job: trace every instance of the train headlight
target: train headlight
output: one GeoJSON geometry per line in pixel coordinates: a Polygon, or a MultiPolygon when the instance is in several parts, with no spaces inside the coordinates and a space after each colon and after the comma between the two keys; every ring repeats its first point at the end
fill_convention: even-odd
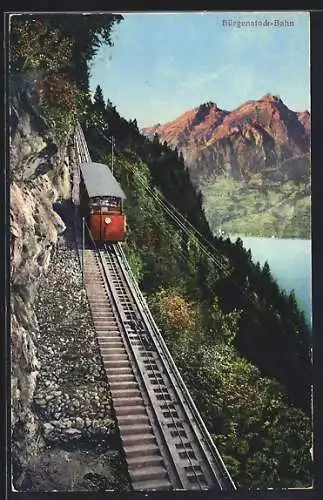
{"type": "Polygon", "coordinates": [[[110,224],[111,222],[111,218],[107,217],[104,219],[104,221],[106,224],[110,224]]]}

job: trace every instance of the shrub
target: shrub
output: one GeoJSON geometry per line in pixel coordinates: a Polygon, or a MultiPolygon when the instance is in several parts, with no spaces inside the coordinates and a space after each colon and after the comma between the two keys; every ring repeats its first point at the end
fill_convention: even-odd
{"type": "Polygon", "coordinates": [[[11,62],[13,71],[32,71],[36,70],[47,71],[47,70],[56,71],[65,66],[71,61],[72,53],[73,41],[69,38],[62,36],[58,29],[51,28],[41,21],[32,19],[23,21],[13,18],[11,26],[11,62]]]}
{"type": "Polygon", "coordinates": [[[66,74],[51,73],[39,77],[37,81],[37,88],[41,106],[45,113],[47,119],[53,124],[57,137],[61,139],[67,136],[76,122],[81,109],[84,107],[85,95],[76,85],[70,82],[66,74]]]}

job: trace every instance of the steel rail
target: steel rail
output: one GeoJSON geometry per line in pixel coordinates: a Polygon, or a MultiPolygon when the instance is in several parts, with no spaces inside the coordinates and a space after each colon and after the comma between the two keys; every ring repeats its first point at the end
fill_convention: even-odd
{"type": "MultiPolygon", "coordinates": [[[[160,379],[157,375],[157,372],[153,368],[152,358],[148,357],[149,365],[152,372],[154,376],[154,380],[157,382],[156,384],[161,391],[160,392],[164,402],[165,407],[168,409],[171,416],[173,425],[176,430],[181,441],[182,445],[184,445],[184,441],[181,435],[181,431],[183,424],[177,422],[173,415],[172,409],[170,407],[164,391],[163,390],[166,385],[160,383],[160,379]]],[[[200,489],[204,489],[203,485],[199,479],[199,477],[195,470],[193,462],[190,456],[189,450],[183,447],[185,455],[190,463],[198,485],[199,485],[200,489]]],[[[141,334],[138,331],[138,336],[140,340],[142,347],[146,347],[141,334]]],[[[87,230],[96,249],[97,250],[96,246],[90,231],[89,227],[87,225],[87,230]]],[[[89,159],[89,153],[87,147],[84,154],[86,161],[89,159]]],[[[82,134],[81,134],[79,128],[79,136],[82,141],[82,134]]],[[[84,148],[86,144],[83,139],[83,142],[84,148]]],[[[102,259],[100,254],[101,263],[102,265],[102,259]]],[[[108,251],[107,247],[106,249],[107,253],[108,251]]]]}
{"type": "MultiPolygon", "coordinates": [[[[148,363],[146,363],[146,368],[150,367],[155,381],[157,382],[154,386],[154,390],[160,389],[160,394],[164,409],[168,410],[172,421],[173,427],[178,434],[178,437],[183,447],[183,451],[188,461],[195,478],[197,484],[201,490],[205,490],[205,485],[200,479],[198,474],[195,470],[196,466],[193,462],[189,452],[185,447],[185,443],[181,433],[186,431],[185,430],[182,422],[176,421],[173,414],[173,406],[176,401],[171,404],[165,395],[170,393],[167,388],[167,384],[163,379],[159,370],[155,370],[154,366],[155,360],[151,357],[148,356],[148,363]]],[[[114,253],[117,259],[119,266],[119,270],[118,275],[120,279],[121,272],[124,279],[122,284],[126,283],[125,292],[129,294],[133,300],[133,292],[131,292],[131,285],[127,279],[116,251],[114,245],[109,246],[105,245],[106,252],[109,254],[114,253]]],[[[165,433],[163,426],[163,422],[157,408],[156,410],[153,405],[156,420],[159,425],[159,428],[164,438],[165,445],[168,446],[167,442],[169,437],[165,433]]],[[[151,352],[152,349],[148,350],[146,344],[143,340],[143,336],[147,338],[148,329],[144,327],[145,335],[142,335],[140,331],[138,336],[141,345],[147,352],[151,352]]],[[[187,482],[185,476],[183,478],[183,472],[176,467],[176,459],[173,458],[173,454],[169,452],[182,484],[187,482]]],[[[145,321],[142,315],[139,307],[137,307],[137,311],[133,310],[136,315],[138,323],[142,322],[145,327],[145,321]]],[[[137,356],[135,352],[130,337],[126,336],[134,357],[137,363],[137,356]]],[[[142,382],[145,384],[148,394],[151,392],[145,380],[144,373],[140,370],[142,377],[142,382]]],[[[158,352],[155,347],[149,342],[151,346],[155,348],[153,351],[158,355],[158,352]]],[[[178,394],[174,390],[174,386],[172,388],[178,400],[178,394]]],[[[150,334],[147,340],[150,341],[150,334]]]]}
{"type": "MultiPolygon", "coordinates": [[[[100,274],[104,276],[104,286],[112,303],[113,303],[115,314],[116,312],[120,332],[128,347],[128,352],[130,355],[130,361],[135,362],[136,366],[136,370],[134,370],[134,374],[139,383],[138,385],[144,385],[146,391],[146,395],[149,401],[149,394],[145,386],[145,382],[142,376],[138,381],[138,375],[140,376],[141,371],[136,357],[133,352],[131,343],[125,323],[124,315],[118,299],[117,294],[109,279],[108,273],[104,261],[105,252],[102,252],[94,240],[91,232],[88,226],[86,225],[87,230],[93,245],[94,251],[98,259],[100,264],[99,266],[100,274]]],[[[150,423],[153,431],[156,424],[150,419],[150,423]]],[[[177,475],[176,468],[175,470],[176,477],[179,482],[181,478],[177,475]]],[[[155,408],[151,404],[151,408],[155,413],[155,408]]],[[[161,450],[160,449],[162,457],[165,458],[161,450]]],[[[166,458],[171,459],[171,455],[166,458]]],[[[166,466],[168,472],[170,471],[166,466]]],[[[174,478],[172,482],[174,484],[174,478]]]]}
{"type": "MultiPolygon", "coordinates": [[[[143,339],[148,339],[153,346],[159,362],[163,367],[171,384],[170,386],[180,405],[183,414],[197,445],[199,452],[202,452],[202,459],[215,480],[214,487],[218,486],[222,490],[229,491],[236,490],[234,483],[194,403],[182,378],[174,362],[163,338],[152,316],[146,301],[141,292],[127,261],[121,244],[117,243],[113,246],[109,246],[110,258],[113,253],[118,264],[119,272],[114,270],[124,289],[124,296],[128,295],[135,306],[136,324],[135,332],[141,345],[149,352],[143,339]],[[144,335],[141,328],[136,328],[140,324],[144,325],[144,335]]],[[[99,258],[105,279],[119,316],[128,346],[132,353],[132,358],[139,368],[141,376],[141,383],[146,389],[149,398],[150,391],[148,387],[136,356],[124,322],[124,316],[120,308],[109,279],[105,264],[108,246],[104,246],[104,252],[101,256],[102,250],[98,249],[86,224],[91,239],[94,245],[96,254],[99,258]]],[[[175,408],[175,402],[170,403],[163,389],[168,385],[153,368],[154,358],[149,356],[146,365],[151,366],[152,374],[160,391],[159,404],[162,399],[173,421],[173,426],[178,433],[177,437],[185,444],[181,436],[182,421],[179,426],[173,415],[175,408]]],[[[75,135],[79,162],[91,161],[84,135],[80,126],[78,124],[75,135]]],[[[200,489],[206,489],[200,481],[189,452],[184,446],[184,454],[191,465],[191,470],[195,476],[196,482],[200,489]]],[[[158,410],[151,401],[156,420],[165,442],[169,446],[158,417],[158,410]]],[[[178,469],[174,460],[173,460],[175,469],[179,478],[178,469]]],[[[170,449],[167,454],[173,459],[170,449]]]]}
{"type": "MultiPolygon", "coordinates": [[[[203,436],[203,440],[199,443],[208,461],[208,454],[201,442],[206,445],[212,457],[214,457],[216,464],[216,469],[209,464],[223,490],[231,489],[236,491],[236,487],[210,434],[206,427],[194,402],[176,366],[160,331],[154,320],[146,301],[141,292],[128,263],[120,243],[116,245],[121,256],[122,263],[127,269],[127,274],[131,277],[132,285],[129,286],[129,290],[134,289],[133,298],[140,308],[148,330],[149,330],[157,351],[160,353],[160,357],[163,362],[169,366],[164,366],[170,376],[169,368],[174,376],[175,383],[182,391],[184,399],[183,411],[186,413],[188,421],[190,422],[190,418],[185,407],[186,401],[203,436]]],[[[181,402],[182,398],[179,398],[181,402]]]]}
{"type": "MultiPolygon", "coordinates": [[[[140,368],[133,350],[124,321],[123,315],[114,290],[108,276],[102,253],[94,240],[88,225],[86,223],[86,228],[91,240],[96,255],[100,263],[99,268],[101,276],[103,274],[105,278],[104,281],[106,291],[108,294],[114,305],[114,310],[118,317],[118,322],[120,331],[123,335],[124,340],[126,340],[133,363],[135,361],[137,370],[134,370],[134,376],[140,374],[140,368]]],[[[165,460],[165,451],[167,454],[167,467],[164,459],[165,466],[170,479],[172,479],[170,483],[175,489],[183,489],[183,484],[172,460],[172,456],[169,452],[166,441],[163,442],[163,448],[159,443],[159,448],[162,456],[165,460]],[[169,474],[169,468],[172,467],[172,474],[169,474]]],[[[154,405],[152,403],[151,408],[154,414],[155,422],[150,418],[149,418],[152,431],[156,437],[156,422],[159,422],[156,418],[154,405]]],[[[80,161],[88,161],[89,159],[87,154],[81,151],[81,147],[78,147],[79,157],[80,161]]],[[[147,399],[150,400],[144,378],[142,375],[138,381],[138,385],[144,385],[146,391],[147,399]]],[[[163,437],[162,429],[159,429],[160,436],[163,437]]],[[[81,142],[79,135],[78,140],[81,142]]],[[[79,146],[83,146],[82,142],[79,146]]]]}

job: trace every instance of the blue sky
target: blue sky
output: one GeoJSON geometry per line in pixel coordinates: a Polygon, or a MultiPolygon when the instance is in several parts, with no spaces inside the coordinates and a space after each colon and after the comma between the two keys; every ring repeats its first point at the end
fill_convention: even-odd
{"type": "Polygon", "coordinates": [[[163,123],[176,118],[182,113],[207,101],[213,101],[222,109],[231,110],[250,99],[258,99],[268,92],[279,95],[288,107],[298,112],[310,108],[310,83],[309,14],[302,12],[237,13],[233,12],[182,12],[178,13],[121,13],[125,19],[114,27],[113,35],[114,47],[101,47],[91,66],[90,84],[92,92],[98,84],[102,87],[105,99],[109,98],[126,119],[137,119],[139,127],[149,126],[158,122],[163,123]],[[293,22],[294,26],[223,26],[223,21],[283,21],[293,22]]]}

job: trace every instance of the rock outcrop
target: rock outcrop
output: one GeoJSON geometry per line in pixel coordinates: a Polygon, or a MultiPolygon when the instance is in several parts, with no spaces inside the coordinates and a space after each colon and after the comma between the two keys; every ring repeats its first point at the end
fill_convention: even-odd
{"type": "MultiPolygon", "coordinates": [[[[192,179],[198,186],[209,178],[222,175],[229,176],[235,179],[246,179],[251,174],[260,172],[267,168],[272,168],[290,158],[302,156],[310,151],[310,116],[308,112],[298,113],[290,110],[279,97],[271,94],[267,94],[257,101],[249,101],[230,112],[219,109],[215,103],[211,102],[205,103],[196,108],[185,113],[176,119],[163,125],[157,125],[141,131],[151,139],[156,132],[162,142],[166,140],[170,146],[175,147],[182,151],[186,163],[189,168],[192,179]]],[[[292,177],[294,172],[289,172],[292,177]]],[[[295,175],[299,175],[298,170],[295,175]]]]}
{"type": "Polygon", "coordinates": [[[17,491],[81,491],[107,489],[130,489],[119,435],[112,411],[111,396],[92,321],[75,244],[74,225],[74,208],[71,201],[70,168],[74,161],[74,151],[67,136],[64,141],[57,141],[53,129],[42,115],[34,90],[34,79],[26,76],[24,82],[13,81],[10,115],[10,241],[11,377],[11,430],[12,484],[17,491]]]}
{"type": "Polygon", "coordinates": [[[161,142],[165,141],[172,147],[181,151],[190,173],[191,180],[203,196],[203,205],[210,227],[215,233],[240,234],[259,236],[294,237],[310,237],[310,115],[307,111],[299,113],[290,110],[277,95],[267,94],[257,101],[249,101],[230,112],[219,109],[216,104],[209,102],[185,113],[171,122],[142,130],[151,140],[156,133],[161,142]]]}
{"type": "Polygon", "coordinates": [[[40,111],[33,89],[32,80],[27,78],[12,90],[10,112],[10,149],[9,153],[10,201],[10,319],[11,341],[11,417],[12,439],[12,462],[16,472],[25,466],[30,456],[37,454],[44,444],[37,417],[33,409],[33,399],[40,365],[35,346],[35,340],[38,329],[38,324],[35,312],[35,303],[40,278],[47,270],[50,260],[50,256],[58,240],[58,236],[64,232],[65,224],[53,208],[53,202],[69,197],[69,160],[67,144],[58,144],[40,111]]]}

